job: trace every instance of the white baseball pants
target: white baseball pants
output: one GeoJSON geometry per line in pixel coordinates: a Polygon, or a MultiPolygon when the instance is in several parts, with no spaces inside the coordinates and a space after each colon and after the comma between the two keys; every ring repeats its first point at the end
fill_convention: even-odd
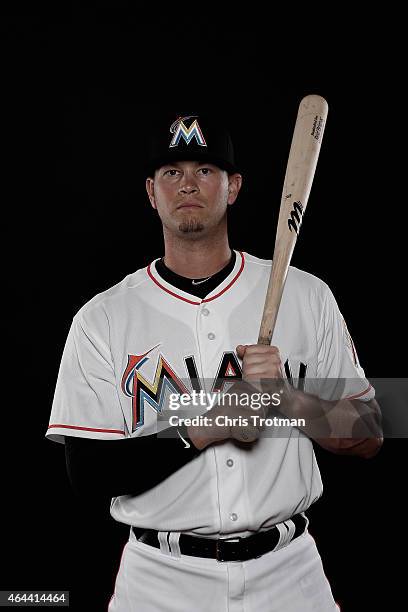
{"type": "Polygon", "coordinates": [[[160,549],[138,542],[132,531],[123,551],[114,591],[107,612],[200,612],[340,612],[333,598],[314,539],[307,531],[284,547],[255,559],[243,562],[218,562],[217,560],[180,555],[177,538],[173,542],[170,536],[171,549],[160,549]]]}

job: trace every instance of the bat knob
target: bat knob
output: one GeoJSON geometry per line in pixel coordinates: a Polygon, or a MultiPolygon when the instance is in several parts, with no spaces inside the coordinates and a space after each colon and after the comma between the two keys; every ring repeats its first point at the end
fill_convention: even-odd
{"type": "Polygon", "coordinates": [[[249,443],[256,441],[259,437],[260,433],[260,429],[255,426],[248,425],[244,427],[238,426],[231,426],[231,437],[236,440],[240,442],[249,443]]]}

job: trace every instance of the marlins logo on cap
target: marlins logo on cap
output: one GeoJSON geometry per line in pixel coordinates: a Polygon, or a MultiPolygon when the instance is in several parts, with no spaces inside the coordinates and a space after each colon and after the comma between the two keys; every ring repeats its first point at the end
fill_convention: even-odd
{"type": "Polygon", "coordinates": [[[149,137],[148,158],[145,169],[148,176],[154,176],[154,172],[159,168],[167,164],[192,160],[198,162],[212,163],[229,173],[238,172],[234,157],[234,150],[230,136],[223,122],[219,117],[207,112],[200,112],[194,109],[188,109],[169,115],[165,113],[162,117],[158,116],[149,129],[149,137]]]}
{"type": "Polygon", "coordinates": [[[180,117],[170,126],[170,133],[174,134],[170,143],[169,148],[177,147],[182,138],[185,141],[187,145],[195,138],[198,145],[201,146],[206,147],[207,145],[201,129],[198,122],[195,118],[197,116],[188,116],[184,117],[180,117]],[[190,119],[195,119],[188,128],[184,122],[190,119]]]}

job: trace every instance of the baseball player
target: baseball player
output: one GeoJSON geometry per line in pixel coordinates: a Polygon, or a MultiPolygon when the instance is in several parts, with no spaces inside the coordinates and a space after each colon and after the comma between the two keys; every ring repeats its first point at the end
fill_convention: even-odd
{"type": "Polygon", "coordinates": [[[146,185],[149,201],[163,223],[164,256],[131,274],[84,305],[74,317],[61,362],[47,436],[65,445],[68,469],[73,486],[80,494],[109,496],[111,517],[130,526],[109,608],[109,612],[190,612],[301,612],[338,610],[304,513],[323,493],[311,438],[329,451],[368,458],[376,454],[381,445],[380,411],[332,292],[323,281],[292,266],[289,271],[271,346],[257,346],[256,341],[272,262],[229,248],[226,210],[236,201],[243,180],[235,164],[232,140],[222,124],[210,116],[189,114],[158,123],[151,144],[146,185]],[[271,381],[281,388],[279,413],[292,418],[303,416],[306,424],[277,426],[248,436],[224,417],[234,415],[243,419],[251,409],[238,403],[227,409],[219,403],[202,406],[201,415],[223,416],[223,420],[182,421],[173,410],[178,426],[162,420],[172,396],[202,396],[236,387],[255,389],[260,380],[271,381]],[[310,422],[323,422],[329,428],[313,429],[310,422]]]}

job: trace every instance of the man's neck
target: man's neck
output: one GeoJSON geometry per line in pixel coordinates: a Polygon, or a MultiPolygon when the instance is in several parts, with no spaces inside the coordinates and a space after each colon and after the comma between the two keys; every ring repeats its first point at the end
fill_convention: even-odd
{"type": "Polygon", "coordinates": [[[222,269],[230,261],[231,255],[231,250],[229,246],[227,235],[221,240],[209,237],[196,240],[173,240],[165,236],[165,253],[164,262],[167,267],[178,275],[188,278],[195,279],[212,276],[222,269]]]}

